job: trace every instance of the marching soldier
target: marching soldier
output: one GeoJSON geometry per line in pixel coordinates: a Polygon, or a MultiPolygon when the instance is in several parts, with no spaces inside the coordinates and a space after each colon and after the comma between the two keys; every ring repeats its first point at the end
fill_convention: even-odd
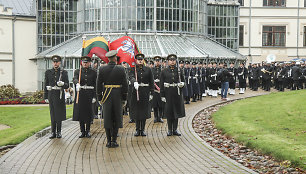
{"type": "Polygon", "coordinates": [[[155,86],[153,95],[153,99],[151,104],[154,111],[154,123],[159,122],[163,123],[162,117],[163,111],[163,106],[160,95],[160,75],[162,70],[161,65],[161,58],[160,56],[156,56],[153,58],[155,62],[154,61],[154,66],[152,69],[153,76],[154,80],[154,86],[155,86]]]}
{"type": "Polygon", "coordinates": [[[240,90],[239,94],[244,94],[246,87],[246,82],[247,72],[248,72],[244,65],[244,63],[240,63],[239,68],[237,70],[237,74],[239,82],[239,86],[240,90]]]}
{"type": "Polygon", "coordinates": [[[145,132],[144,131],[146,122],[146,118],[147,119],[151,117],[151,109],[149,103],[149,101],[153,99],[154,85],[153,75],[151,70],[150,68],[145,66],[144,63],[144,55],[142,54],[138,54],[135,56],[136,60],[136,71],[135,73],[135,68],[131,68],[130,72],[129,73],[129,79],[133,85],[134,89],[132,90],[131,99],[130,109],[131,118],[135,120],[136,124],[136,132],[133,136],[146,136],[145,132]]]}
{"type": "Polygon", "coordinates": [[[185,117],[184,98],[183,100],[182,89],[185,85],[184,80],[184,75],[182,71],[178,68],[176,66],[176,61],[177,57],[175,54],[171,54],[167,56],[169,67],[166,68],[162,71],[161,76],[160,82],[161,86],[161,91],[162,101],[165,102],[165,115],[167,119],[168,127],[168,131],[167,136],[175,135],[177,136],[181,136],[181,134],[177,131],[178,123],[178,119],[184,117],[185,117]]]}
{"type": "Polygon", "coordinates": [[[69,85],[68,76],[68,72],[60,68],[61,62],[61,57],[57,55],[55,55],[51,58],[53,62],[53,68],[46,71],[45,74],[45,83],[44,98],[46,103],[49,103],[50,114],[51,120],[51,127],[52,133],[50,137],[49,138],[51,139],[56,138],[60,138],[62,137],[61,132],[62,121],[67,119],[66,118],[66,114],[65,95],[64,89],[68,89],[69,85]]]}
{"type": "Polygon", "coordinates": [[[109,63],[105,66],[100,67],[97,82],[97,97],[98,101],[100,101],[103,106],[104,126],[107,138],[107,142],[106,147],[110,148],[114,148],[119,146],[117,142],[117,136],[119,128],[123,128],[123,124],[122,107],[126,104],[128,88],[127,80],[125,71],[124,67],[120,66],[121,65],[116,65],[117,57],[116,58],[117,50],[112,50],[107,53],[106,56],[109,60],[109,63]]]}
{"type": "Polygon", "coordinates": [[[76,95],[74,103],[73,116],[73,121],[79,121],[80,126],[81,134],[78,138],[82,138],[86,137],[89,138],[91,137],[90,132],[90,127],[93,116],[92,104],[96,102],[96,94],[95,90],[97,74],[96,70],[92,69],[90,66],[91,58],[87,56],[82,56],[81,59],[81,63],[82,67],[80,71],[80,69],[75,70],[73,80],[74,85],[75,83],[76,89],[76,95]],[[79,93],[79,97],[77,97],[77,93],[79,93]]]}

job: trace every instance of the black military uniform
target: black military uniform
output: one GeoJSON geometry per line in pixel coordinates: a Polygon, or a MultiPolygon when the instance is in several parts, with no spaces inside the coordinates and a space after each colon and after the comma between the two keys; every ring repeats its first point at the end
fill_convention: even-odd
{"type": "Polygon", "coordinates": [[[239,82],[239,86],[240,90],[239,94],[244,94],[246,87],[246,83],[247,71],[248,73],[247,68],[245,68],[243,63],[241,63],[239,68],[237,69],[237,73],[236,73],[238,77],[239,82]]]}
{"type": "Polygon", "coordinates": [[[200,91],[199,78],[198,80],[199,74],[199,72],[197,66],[196,68],[197,62],[193,62],[192,65],[193,66],[191,70],[192,84],[193,91],[193,95],[192,99],[193,98],[192,102],[196,102],[197,100],[197,96],[199,95],[200,91]]]}
{"type": "Polygon", "coordinates": [[[236,75],[236,70],[233,65],[235,64],[231,63],[231,65],[228,69],[228,70],[231,75],[230,79],[229,80],[229,93],[230,95],[234,95],[235,93],[236,78],[235,73],[236,75]]]}
{"type": "Polygon", "coordinates": [[[255,64],[254,62],[253,67],[252,66],[250,71],[249,69],[250,74],[249,75],[250,80],[252,80],[252,85],[251,89],[255,91],[259,90],[258,89],[259,83],[260,69],[258,68],[256,62],[255,64]]]}
{"type": "Polygon", "coordinates": [[[128,88],[127,80],[125,71],[124,67],[116,64],[116,58],[117,50],[112,50],[106,54],[110,61],[108,65],[100,67],[97,82],[97,99],[101,102],[103,106],[104,126],[107,138],[107,143],[106,147],[118,147],[117,140],[118,129],[123,127],[122,106],[126,104],[128,88]]]}
{"type": "MultiPolygon", "coordinates": [[[[209,69],[209,79],[211,86],[211,87],[212,93],[211,91],[212,97],[217,97],[218,87],[217,72],[217,67],[215,66],[209,69]]],[[[212,63],[215,65],[216,65],[216,63],[212,63]]]]}
{"type": "MultiPolygon", "coordinates": [[[[81,138],[86,137],[90,138],[91,137],[90,132],[90,125],[93,118],[93,116],[92,103],[96,102],[96,92],[95,88],[96,84],[97,74],[96,70],[93,69],[87,65],[89,67],[84,67],[84,64],[80,72],[80,69],[75,70],[74,74],[73,81],[76,86],[76,94],[74,103],[73,116],[73,121],[79,121],[81,133],[82,134],[78,137],[81,138]],[[77,98],[77,94],[79,90],[79,98],[77,98]],[[79,82],[79,78],[80,76],[80,80],[79,82]]],[[[85,63],[90,63],[91,59],[91,58],[87,56],[82,56],[84,57],[81,57],[82,64],[85,63]]]]}
{"type": "Polygon", "coordinates": [[[287,72],[287,68],[283,66],[285,65],[281,63],[280,66],[280,67],[277,72],[278,86],[278,90],[280,91],[284,91],[285,83],[284,85],[285,81],[285,77],[287,72]]]}
{"type": "Polygon", "coordinates": [[[191,68],[187,66],[190,66],[190,62],[188,61],[186,61],[185,63],[186,65],[186,69],[185,67],[184,71],[186,82],[186,90],[183,91],[184,93],[185,98],[186,102],[186,104],[189,104],[190,100],[190,99],[193,95],[192,79],[191,68]]]}
{"type": "MultiPolygon", "coordinates": [[[[129,79],[133,85],[132,93],[131,95],[130,114],[131,118],[135,120],[136,124],[136,131],[135,136],[147,136],[144,132],[146,120],[147,119],[151,117],[151,110],[149,102],[152,97],[153,100],[154,84],[153,75],[151,70],[150,68],[143,65],[141,65],[137,64],[136,67],[137,79],[135,73],[135,68],[131,68],[129,74],[129,79]],[[136,97],[138,96],[139,98],[136,97]]],[[[143,61],[145,55],[141,54],[136,54],[135,58],[143,61]]]]}
{"type": "Polygon", "coordinates": [[[299,90],[300,88],[299,81],[303,73],[300,67],[299,68],[300,63],[298,63],[300,62],[296,63],[296,65],[292,67],[292,73],[293,85],[292,90],[299,90]]]}
{"type": "MultiPolygon", "coordinates": [[[[61,133],[61,129],[62,121],[67,119],[66,118],[66,114],[65,95],[64,89],[68,89],[69,86],[68,75],[67,71],[66,71],[61,68],[54,65],[54,68],[50,69],[45,72],[45,81],[44,94],[44,98],[49,104],[50,113],[51,121],[51,125],[52,135],[48,138],[56,138],[54,137],[60,138],[62,137],[61,133]]],[[[55,64],[61,61],[61,57],[56,55],[55,55],[51,57],[54,63],[55,64]]]]}
{"type": "MultiPolygon", "coordinates": [[[[162,71],[161,76],[160,82],[161,86],[161,93],[162,99],[165,103],[165,117],[167,118],[168,128],[168,136],[175,135],[180,136],[181,134],[177,131],[178,123],[178,118],[180,118],[185,117],[184,98],[183,100],[182,89],[185,85],[184,80],[184,72],[180,71],[174,64],[174,66],[170,66],[162,71]]],[[[168,60],[172,61],[176,61],[177,57],[176,55],[172,54],[167,57],[168,60]]]]}
{"type": "MultiPolygon", "coordinates": [[[[151,105],[154,111],[154,123],[159,122],[163,123],[162,117],[163,111],[163,105],[161,100],[160,91],[160,74],[162,70],[161,66],[162,65],[157,63],[154,65],[156,66],[152,68],[152,70],[154,81],[154,86],[155,86],[153,95],[153,99],[151,105]]],[[[161,57],[159,56],[155,56],[154,59],[157,62],[159,62],[161,61],[161,57]]]]}
{"type": "Polygon", "coordinates": [[[262,68],[263,73],[262,77],[263,75],[264,86],[264,90],[269,91],[270,91],[271,85],[271,78],[273,71],[273,67],[271,67],[270,63],[267,63],[266,68],[265,66],[263,70],[262,68]]]}

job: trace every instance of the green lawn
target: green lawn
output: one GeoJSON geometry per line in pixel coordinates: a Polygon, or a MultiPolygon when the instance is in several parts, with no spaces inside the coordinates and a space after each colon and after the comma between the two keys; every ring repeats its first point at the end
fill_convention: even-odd
{"type": "Polygon", "coordinates": [[[225,133],[235,138],[237,141],[242,143],[249,147],[257,149],[266,154],[269,154],[280,160],[289,160],[294,166],[298,166],[306,169],[306,90],[295,91],[272,93],[268,95],[251,98],[238,101],[223,107],[217,112],[213,114],[213,119],[216,124],[218,129],[220,129],[225,133]]]}
{"type": "MultiPolygon", "coordinates": [[[[7,145],[17,144],[21,142],[30,136],[46,127],[50,126],[50,121],[49,106],[37,106],[35,107],[0,107],[0,124],[4,124],[10,126],[11,128],[0,131],[0,146],[7,145]]],[[[73,105],[67,105],[66,110],[67,108],[67,118],[72,117],[73,105]]]]}

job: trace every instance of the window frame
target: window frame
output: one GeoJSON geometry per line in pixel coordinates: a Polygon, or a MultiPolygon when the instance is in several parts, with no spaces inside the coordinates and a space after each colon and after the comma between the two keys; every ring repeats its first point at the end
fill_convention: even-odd
{"type": "Polygon", "coordinates": [[[244,6],[244,0],[238,0],[238,1],[240,4],[240,6],[244,6]]]}
{"type": "Polygon", "coordinates": [[[244,30],[245,26],[243,25],[239,25],[239,47],[244,46],[244,30]],[[242,32],[241,30],[242,27],[242,32]]]}
{"type": "Polygon", "coordinates": [[[263,25],[262,28],[262,46],[265,47],[286,47],[286,33],[287,29],[285,25],[279,25],[275,26],[267,25],[263,25]],[[267,41],[266,43],[269,43],[268,38],[270,33],[271,35],[272,33],[272,38],[271,36],[272,41],[270,43],[272,44],[263,44],[265,43],[264,39],[264,36],[266,32],[267,34],[267,41]],[[276,45],[276,34],[280,34],[279,36],[280,44],[278,45],[276,45]],[[265,32],[264,27],[272,27],[272,31],[266,31],[265,32]],[[276,28],[278,27],[284,27],[285,30],[283,31],[278,31],[276,28]],[[282,46],[281,39],[283,33],[284,38],[283,39],[284,42],[282,46]]]}
{"type": "Polygon", "coordinates": [[[263,7],[286,7],[286,0],[263,0],[263,7]],[[281,2],[280,3],[278,6],[277,2],[281,2]],[[282,5],[283,3],[284,1],[284,5],[282,5]]]}

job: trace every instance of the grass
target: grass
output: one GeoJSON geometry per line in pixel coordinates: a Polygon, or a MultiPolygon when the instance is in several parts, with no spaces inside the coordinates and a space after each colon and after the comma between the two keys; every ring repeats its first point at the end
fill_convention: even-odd
{"type": "Polygon", "coordinates": [[[216,124],[217,128],[223,131],[223,132],[249,147],[261,151],[262,153],[274,156],[277,160],[289,160],[293,166],[300,167],[306,170],[306,90],[302,90],[300,91],[294,91],[274,93],[267,95],[241,100],[220,108],[220,110],[213,114],[213,120],[216,124]]]}
{"type": "MultiPolygon", "coordinates": [[[[0,124],[4,124],[9,126],[12,128],[0,130],[0,146],[17,144],[23,141],[35,133],[49,126],[50,126],[50,115],[48,106],[38,106],[34,107],[0,107],[0,124]]],[[[72,105],[67,105],[67,110],[66,114],[68,118],[72,117],[73,107],[72,105]]]]}

